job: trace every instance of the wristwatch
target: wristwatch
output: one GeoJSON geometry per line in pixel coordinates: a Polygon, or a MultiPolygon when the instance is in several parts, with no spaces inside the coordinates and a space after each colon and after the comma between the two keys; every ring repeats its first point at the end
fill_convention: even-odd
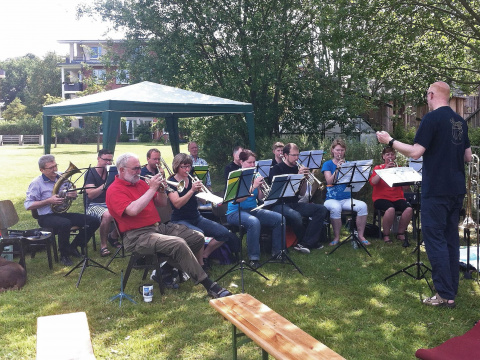
{"type": "Polygon", "coordinates": [[[393,147],[393,144],[395,140],[393,137],[389,142],[388,145],[389,147],[393,147]]]}

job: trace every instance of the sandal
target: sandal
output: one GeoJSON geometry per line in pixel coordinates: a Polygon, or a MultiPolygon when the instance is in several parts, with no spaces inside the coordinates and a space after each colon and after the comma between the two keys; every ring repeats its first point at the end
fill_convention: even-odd
{"type": "Polygon", "coordinates": [[[391,244],[393,243],[389,236],[390,235],[384,235],[383,237],[383,241],[386,243],[391,244]]]}
{"type": "Polygon", "coordinates": [[[100,249],[100,253],[101,257],[105,257],[111,255],[111,252],[107,249],[109,248],[105,247],[100,249]]]}
{"type": "Polygon", "coordinates": [[[208,295],[215,299],[218,298],[220,298],[230,296],[233,294],[224,288],[220,287],[217,283],[218,282],[214,282],[210,287],[211,288],[207,291],[208,295]],[[217,291],[215,290],[218,289],[217,291]]]}
{"type": "Polygon", "coordinates": [[[330,241],[329,246],[334,246],[338,244],[339,242],[339,240],[335,240],[331,242],[330,241]]]}
{"type": "Polygon", "coordinates": [[[454,308],[456,304],[454,303],[456,302],[449,303],[447,299],[443,299],[437,292],[435,295],[429,298],[427,298],[423,300],[423,304],[429,305],[432,306],[437,306],[439,307],[444,306],[450,308],[454,308]]]}
{"type": "Polygon", "coordinates": [[[109,233],[107,238],[108,240],[108,241],[112,247],[119,248],[123,247],[122,246],[122,244],[117,240],[119,239],[113,239],[110,235],[109,233]]]}
{"type": "Polygon", "coordinates": [[[397,233],[397,240],[402,241],[403,241],[402,246],[405,247],[409,247],[410,245],[408,238],[408,234],[406,233],[397,233]],[[403,240],[402,238],[399,238],[399,236],[403,236],[403,240]]]}
{"type": "Polygon", "coordinates": [[[371,244],[368,240],[364,239],[366,240],[360,240],[361,243],[366,246],[371,245],[371,244]]]}

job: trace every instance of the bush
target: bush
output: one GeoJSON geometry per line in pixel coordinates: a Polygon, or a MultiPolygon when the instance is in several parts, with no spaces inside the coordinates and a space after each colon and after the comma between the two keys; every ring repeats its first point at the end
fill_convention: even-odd
{"type": "Polygon", "coordinates": [[[0,125],[0,134],[5,135],[36,135],[43,134],[43,131],[41,122],[34,118],[29,118],[13,122],[13,121],[2,122],[0,125]]]}
{"type": "Polygon", "coordinates": [[[471,146],[480,146],[480,128],[469,128],[468,134],[469,136],[471,146]]]}

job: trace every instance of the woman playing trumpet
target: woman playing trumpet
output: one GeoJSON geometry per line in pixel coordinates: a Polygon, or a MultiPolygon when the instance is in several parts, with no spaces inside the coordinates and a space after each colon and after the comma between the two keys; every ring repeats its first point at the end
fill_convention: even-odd
{"type": "MultiPolygon", "coordinates": [[[[251,267],[256,268],[260,267],[260,240],[261,226],[263,225],[272,229],[272,255],[277,255],[282,249],[282,239],[285,239],[285,228],[283,219],[281,214],[271,211],[263,209],[256,209],[258,204],[256,200],[264,197],[262,189],[263,177],[259,176],[255,177],[250,188],[250,197],[238,199],[236,204],[228,202],[227,219],[228,223],[239,226],[239,219],[241,224],[246,227],[247,233],[247,244],[249,263],[251,267]],[[238,213],[239,209],[238,202],[240,205],[240,218],[238,213]]],[[[239,159],[241,164],[241,168],[250,168],[255,167],[256,154],[245,148],[239,155],[239,159]]]]}
{"type": "Polygon", "coordinates": [[[395,150],[391,147],[385,147],[382,152],[383,164],[375,166],[369,181],[373,187],[372,198],[375,209],[384,211],[383,222],[383,239],[385,243],[391,243],[390,234],[390,230],[393,223],[396,211],[401,211],[402,213],[398,226],[397,239],[403,242],[404,247],[409,246],[405,233],[407,227],[412,217],[413,212],[412,208],[405,199],[402,187],[391,187],[387,184],[376,174],[376,170],[392,168],[397,166],[395,162],[396,156],[395,150]]]}
{"type": "MultiPolygon", "coordinates": [[[[341,220],[341,210],[351,210],[351,192],[346,188],[346,184],[332,185],[338,177],[340,166],[346,162],[345,157],[346,145],[343,139],[338,138],[333,141],[330,149],[331,151],[332,159],[327,161],[323,164],[322,168],[327,184],[327,189],[326,200],[324,205],[330,212],[330,217],[335,239],[329,244],[333,246],[339,243],[340,233],[342,223],[341,220]]],[[[365,239],[364,232],[367,220],[367,216],[368,212],[366,203],[362,201],[353,199],[354,210],[357,212],[356,222],[358,238],[364,245],[370,245],[369,241],[365,239]]]]}
{"type": "Polygon", "coordinates": [[[179,182],[183,181],[185,185],[182,191],[169,192],[168,196],[171,203],[173,211],[171,217],[171,222],[179,224],[183,224],[191,229],[202,233],[206,236],[213,238],[203,252],[203,257],[204,267],[208,267],[206,260],[213,251],[223,245],[226,241],[233,252],[240,251],[238,247],[240,242],[237,236],[218,223],[203,217],[198,210],[197,205],[197,201],[195,195],[202,190],[202,181],[193,181],[189,174],[192,167],[192,159],[188,154],[179,153],[174,158],[172,165],[173,174],[168,181],[179,182]]]}

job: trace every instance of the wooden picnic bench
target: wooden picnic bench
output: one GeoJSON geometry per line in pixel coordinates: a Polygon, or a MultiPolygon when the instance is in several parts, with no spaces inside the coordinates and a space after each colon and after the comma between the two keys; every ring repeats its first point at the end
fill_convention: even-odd
{"type": "Polygon", "coordinates": [[[37,317],[37,349],[36,360],[63,360],[68,359],[72,360],[76,359],[80,360],[95,360],[90,337],[90,333],[87,319],[85,311],[74,313],[37,317]]]}
{"type": "Polygon", "coordinates": [[[15,144],[19,145],[21,144],[20,139],[20,135],[1,135],[0,144],[0,145],[11,144],[15,144]]]}
{"type": "Polygon", "coordinates": [[[23,135],[22,144],[40,144],[40,135],[23,135]]]}
{"type": "Polygon", "coordinates": [[[284,318],[249,294],[238,294],[222,298],[210,300],[211,306],[232,323],[232,337],[233,359],[237,359],[237,348],[245,343],[253,341],[262,348],[262,359],[267,360],[269,354],[278,359],[292,359],[305,360],[309,359],[322,360],[339,360],[344,358],[284,318]],[[238,341],[238,337],[248,337],[238,341]]]}

